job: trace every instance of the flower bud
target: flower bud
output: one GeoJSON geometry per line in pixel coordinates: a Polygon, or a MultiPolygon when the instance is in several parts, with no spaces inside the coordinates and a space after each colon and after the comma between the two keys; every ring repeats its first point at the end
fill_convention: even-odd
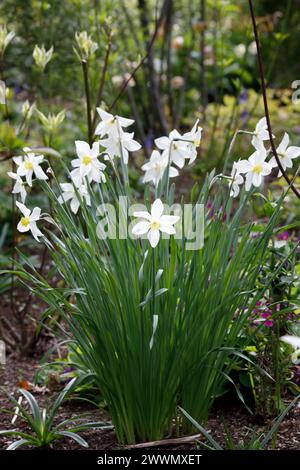
{"type": "Polygon", "coordinates": [[[98,44],[92,40],[91,36],[88,35],[86,31],[81,31],[83,32],[77,32],[75,33],[75,37],[78,48],[79,49],[75,51],[80,59],[81,60],[86,60],[90,58],[95,52],[98,48],[98,44]]]}
{"type": "Polygon", "coordinates": [[[27,100],[23,103],[22,108],[22,114],[25,119],[30,119],[35,108],[35,103],[29,104],[31,103],[27,100]]]}
{"type": "Polygon", "coordinates": [[[5,50],[8,45],[13,39],[15,36],[15,32],[13,31],[8,32],[7,27],[4,25],[0,26],[0,54],[1,56],[4,54],[5,50]]]}
{"type": "Polygon", "coordinates": [[[53,45],[47,52],[43,44],[40,48],[37,44],[35,47],[33,53],[33,57],[36,64],[39,69],[43,72],[46,66],[50,61],[52,57],[53,53],[53,45]]]}

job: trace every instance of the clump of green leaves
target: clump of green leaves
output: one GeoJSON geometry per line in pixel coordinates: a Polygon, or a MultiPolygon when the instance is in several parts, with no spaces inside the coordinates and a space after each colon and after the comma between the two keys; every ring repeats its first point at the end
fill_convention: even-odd
{"type": "Polygon", "coordinates": [[[20,389],[20,393],[25,399],[31,411],[29,411],[21,404],[21,400],[16,400],[13,396],[8,395],[9,400],[16,405],[16,415],[19,415],[29,428],[31,432],[25,432],[14,429],[0,431],[0,436],[16,436],[20,438],[10,445],[6,450],[14,450],[20,447],[26,446],[41,447],[46,447],[55,441],[66,437],[75,441],[80,445],[84,447],[88,447],[88,443],[77,433],[93,428],[111,429],[113,427],[101,422],[84,422],[84,418],[80,417],[71,418],[64,420],[59,423],[55,423],[58,411],[63,401],[74,389],[78,383],[75,378],[69,382],[65,388],[60,392],[53,405],[49,410],[45,408],[41,409],[35,397],[28,391],[24,389],[20,389]]]}

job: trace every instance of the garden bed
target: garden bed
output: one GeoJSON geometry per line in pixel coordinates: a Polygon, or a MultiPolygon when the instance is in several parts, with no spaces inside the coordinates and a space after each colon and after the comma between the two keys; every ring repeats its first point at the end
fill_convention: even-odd
{"type": "MultiPolygon", "coordinates": [[[[206,427],[218,442],[224,443],[224,421],[226,424],[229,432],[236,442],[251,434],[249,428],[263,431],[265,427],[271,424],[271,420],[249,415],[243,406],[238,403],[233,395],[226,395],[223,399],[219,400],[214,409],[206,427]]],[[[16,392],[22,380],[32,383],[39,366],[40,357],[26,358],[20,358],[15,355],[9,355],[5,369],[0,370],[0,383],[7,392],[16,392]]],[[[293,408],[281,425],[277,437],[276,450],[300,450],[300,406],[293,408]]],[[[97,420],[109,420],[108,415],[103,411],[98,410],[87,403],[73,400],[64,402],[57,419],[62,420],[85,412],[90,413],[90,419],[97,420]]],[[[80,434],[88,441],[90,450],[113,450],[122,448],[117,444],[114,432],[110,430],[90,430],[80,434]]],[[[83,448],[72,441],[65,439],[54,443],[53,448],[59,450],[82,450],[83,448]]],[[[57,392],[48,391],[34,394],[40,403],[52,402],[57,392]]],[[[196,443],[186,444],[162,445],[155,448],[168,449],[191,449],[196,447],[196,443]]],[[[8,429],[12,428],[10,415],[0,413],[0,429],[8,429]]],[[[0,450],[5,449],[13,440],[9,437],[0,437],[0,450]]],[[[1,392],[0,401],[1,408],[12,408],[1,392]]],[[[22,426],[20,419],[16,424],[22,426]]]]}

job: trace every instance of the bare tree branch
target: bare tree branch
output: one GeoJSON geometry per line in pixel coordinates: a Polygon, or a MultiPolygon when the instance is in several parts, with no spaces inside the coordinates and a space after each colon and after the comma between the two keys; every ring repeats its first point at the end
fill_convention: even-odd
{"type": "Polygon", "coordinates": [[[252,0],[248,0],[249,4],[252,21],[254,34],[257,50],[258,59],[262,91],[265,113],[272,152],[275,158],[279,168],[283,176],[297,197],[300,199],[300,194],[287,174],[282,165],[280,159],[279,155],[278,155],[273,137],[269,111],[268,104],[266,86],[264,70],[262,55],[261,50],[258,33],[253,4],[252,0]]]}

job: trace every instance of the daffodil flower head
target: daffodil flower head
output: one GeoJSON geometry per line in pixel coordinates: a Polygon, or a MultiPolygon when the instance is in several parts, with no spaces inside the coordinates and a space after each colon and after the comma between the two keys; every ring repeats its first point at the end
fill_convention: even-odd
{"type": "MultiPolygon", "coordinates": [[[[283,138],[277,149],[277,153],[284,171],[285,170],[293,167],[293,159],[300,157],[300,147],[293,146],[289,146],[289,134],[285,133],[283,138]]],[[[274,155],[269,162],[273,169],[279,166],[274,155]]],[[[279,170],[278,176],[281,176],[281,171],[279,170]]]]}
{"type": "MultiPolygon", "coordinates": [[[[144,183],[152,181],[156,187],[163,177],[165,171],[169,164],[167,154],[162,154],[157,150],[153,150],[149,161],[142,166],[142,170],[146,172],[143,178],[144,183]]],[[[179,175],[179,173],[177,169],[169,165],[169,177],[175,177],[179,175]]]]}
{"type": "Polygon", "coordinates": [[[246,181],[245,186],[246,192],[250,190],[252,186],[258,187],[262,184],[264,177],[270,174],[272,170],[272,166],[265,161],[267,157],[267,153],[266,149],[261,147],[259,150],[257,150],[250,156],[248,160],[242,160],[237,162],[236,166],[238,173],[246,174],[246,181]]]}
{"type": "Polygon", "coordinates": [[[74,181],[71,183],[61,183],[60,185],[62,192],[61,196],[59,196],[58,201],[61,204],[65,203],[70,201],[70,205],[71,211],[76,215],[80,206],[80,198],[85,202],[87,206],[90,206],[91,204],[90,196],[86,184],[82,183],[78,187],[74,181]]]}
{"type": "Polygon", "coordinates": [[[12,194],[20,194],[21,200],[23,204],[26,200],[27,194],[25,187],[25,184],[21,177],[16,173],[12,172],[8,172],[8,176],[16,181],[12,191],[12,194]]]}
{"type": "Polygon", "coordinates": [[[32,185],[32,179],[34,175],[38,179],[43,180],[47,180],[48,178],[44,171],[40,166],[44,159],[44,155],[35,155],[29,148],[24,148],[24,152],[26,152],[24,156],[14,157],[13,159],[17,166],[18,166],[17,170],[17,174],[21,177],[25,176],[27,184],[31,187],[32,185]]]}
{"type": "Polygon", "coordinates": [[[244,179],[242,175],[238,172],[238,163],[240,162],[234,162],[233,165],[231,174],[231,178],[228,184],[229,184],[230,190],[230,196],[235,198],[239,195],[240,189],[240,185],[244,184],[244,179]]]}
{"type": "Polygon", "coordinates": [[[104,183],[106,182],[106,178],[103,172],[106,167],[106,165],[98,160],[99,152],[99,142],[94,142],[91,148],[88,143],[84,141],[75,141],[76,151],[78,158],[73,160],[72,160],[71,164],[74,169],[71,173],[71,177],[78,186],[84,181],[86,176],[90,182],[94,181],[98,183],[102,182],[104,183]]]}
{"type": "Polygon", "coordinates": [[[23,204],[17,201],[16,204],[22,214],[22,216],[17,226],[18,231],[22,233],[25,232],[31,231],[34,238],[38,241],[40,241],[39,238],[43,236],[42,232],[37,228],[37,223],[40,219],[41,210],[39,207],[35,207],[32,211],[23,204]]]}
{"type": "Polygon", "coordinates": [[[101,137],[105,136],[107,134],[108,136],[116,139],[120,137],[120,134],[123,129],[131,126],[134,122],[134,120],[125,118],[120,116],[115,116],[98,107],[97,111],[102,121],[96,126],[95,134],[101,137]]]}
{"type": "Polygon", "coordinates": [[[150,213],[146,211],[138,211],[133,213],[133,216],[142,219],[142,220],[135,225],[132,230],[133,235],[140,236],[146,234],[149,241],[152,247],[155,248],[160,240],[160,233],[163,232],[171,235],[176,233],[174,225],[180,218],[179,216],[165,215],[163,214],[164,210],[164,205],[160,199],[156,199],[152,205],[150,213]]]}

